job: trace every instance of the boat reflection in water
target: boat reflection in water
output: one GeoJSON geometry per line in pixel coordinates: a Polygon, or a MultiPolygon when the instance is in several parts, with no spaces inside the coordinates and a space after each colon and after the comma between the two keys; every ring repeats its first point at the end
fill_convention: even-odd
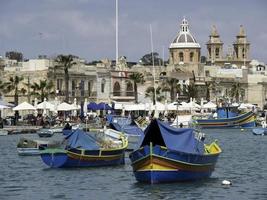
{"type": "Polygon", "coordinates": [[[210,177],[215,167],[218,157],[222,151],[215,140],[209,145],[204,144],[203,137],[196,137],[194,129],[186,128],[177,129],[172,127],[167,124],[156,119],[154,119],[147,128],[143,137],[140,141],[139,148],[130,154],[130,158],[132,163],[133,171],[137,181],[151,183],[171,182],[180,181],[184,181],[200,179],[210,177]]]}

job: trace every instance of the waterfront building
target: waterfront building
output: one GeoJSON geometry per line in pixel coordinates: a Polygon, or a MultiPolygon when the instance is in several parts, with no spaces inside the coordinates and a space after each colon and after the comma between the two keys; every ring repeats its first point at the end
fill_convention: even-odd
{"type": "Polygon", "coordinates": [[[191,34],[188,21],[184,18],[181,23],[180,26],[180,30],[178,34],[170,45],[169,50],[169,65],[172,66],[176,66],[180,67],[183,71],[187,71],[192,72],[190,71],[194,70],[196,74],[198,70],[198,66],[200,63],[200,58],[201,48],[200,44],[196,41],[195,37],[191,34]]]}
{"type": "Polygon", "coordinates": [[[213,25],[212,28],[209,41],[206,43],[207,47],[207,64],[210,65],[216,65],[220,66],[231,65],[236,65],[237,67],[248,66],[250,62],[250,43],[248,42],[246,34],[243,26],[241,24],[239,32],[236,37],[236,41],[233,43],[233,47],[228,47],[228,51],[226,56],[224,56],[223,51],[223,43],[220,38],[220,36],[215,25],[213,25]]]}

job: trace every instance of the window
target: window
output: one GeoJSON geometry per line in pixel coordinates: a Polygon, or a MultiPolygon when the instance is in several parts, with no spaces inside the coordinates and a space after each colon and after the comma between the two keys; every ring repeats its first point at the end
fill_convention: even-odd
{"type": "Polygon", "coordinates": [[[88,96],[91,96],[91,90],[92,84],[91,86],[91,81],[88,81],[88,96]]]}
{"type": "Polygon", "coordinates": [[[190,62],[193,62],[194,58],[194,53],[192,51],[190,54],[190,62]]]}
{"type": "Polygon", "coordinates": [[[219,58],[219,52],[220,52],[219,48],[216,48],[215,50],[215,54],[216,58],[219,58]]]}
{"type": "Polygon", "coordinates": [[[85,95],[84,86],[84,80],[81,80],[79,87],[81,96],[83,97],[85,95]]]}
{"type": "Polygon", "coordinates": [[[208,48],[209,55],[209,59],[211,59],[211,48],[208,48]]]}
{"type": "Polygon", "coordinates": [[[120,86],[119,82],[115,82],[113,89],[114,96],[120,96],[120,86]]]}
{"type": "Polygon", "coordinates": [[[245,57],[245,49],[243,47],[242,51],[242,55],[244,59],[245,57]]]}
{"type": "Polygon", "coordinates": [[[126,96],[133,96],[133,84],[130,82],[127,83],[126,96]]]}
{"type": "Polygon", "coordinates": [[[104,79],[102,79],[101,84],[101,92],[104,93],[105,92],[105,88],[106,80],[104,79]]]}
{"type": "Polygon", "coordinates": [[[72,96],[75,96],[76,82],[76,80],[72,80],[71,93],[72,96]]]}
{"type": "Polygon", "coordinates": [[[62,86],[63,80],[61,79],[57,79],[57,90],[61,91],[62,90],[62,86]]]}
{"type": "Polygon", "coordinates": [[[210,74],[209,70],[206,70],[205,72],[205,76],[208,77],[210,76],[210,74]]]}
{"type": "Polygon", "coordinates": [[[180,52],[179,54],[179,58],[180,62],[183,62],[184,61],[184,57],[183,52],[180,52]]]}

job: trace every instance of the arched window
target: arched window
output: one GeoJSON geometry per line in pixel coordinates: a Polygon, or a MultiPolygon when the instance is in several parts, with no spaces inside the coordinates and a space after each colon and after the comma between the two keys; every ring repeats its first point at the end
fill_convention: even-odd
{"type": "Polygon", "coordinates": [[[245,58],[245,49],[243,47],[242,52],[243,58],[245,58]]]}
{"type": "Polygon", "coordinates": [[[114,96],[121,96],[120,93],[120,86],[119,82],[115,82],[114,86],[113,87],[113,92],[114,96]]]}
{"type": "Polygon", "coordinates": [[[101,92],[104,93],[105,92],[105,88],[106,80],[104,79],[102,79],[101,84],[101,92]]]}
{"type": "Polygon", "coordinates": [[[184,57],[183,52],[180,52],[179,55],[179,61],[182,62],[184,61],[184,57]]]}
{"type": "Polygon", "coordinates": [[[219,50],[220,52],[219,48],[216,48],[215,51],[215,57],[218,58],[219,58],[219,50]]]}
{"type": "Polygon", "coordinates": [[[190,62],[193,62],[194,58],[194,52],[191,52],[190,55],[190,62]]]}
{"type": "Polygon", "coordinates": [[[133,96],[133,84],[130,82],[127,83],[126,96],[133,96]]]}

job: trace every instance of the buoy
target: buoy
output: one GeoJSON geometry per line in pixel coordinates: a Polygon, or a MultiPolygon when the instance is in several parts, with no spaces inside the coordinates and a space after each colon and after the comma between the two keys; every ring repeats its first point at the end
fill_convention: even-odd
{"type": "Polygon", "coordinates": [[[232,183],[231,182],[227,180],[223,180],[222,183],[222,185],[232,185],[232,183]]]}
{"type": "Polygon", "coordinates": [[[241,129],[241,131],[244,131],[244,129],[241,129]]]}

